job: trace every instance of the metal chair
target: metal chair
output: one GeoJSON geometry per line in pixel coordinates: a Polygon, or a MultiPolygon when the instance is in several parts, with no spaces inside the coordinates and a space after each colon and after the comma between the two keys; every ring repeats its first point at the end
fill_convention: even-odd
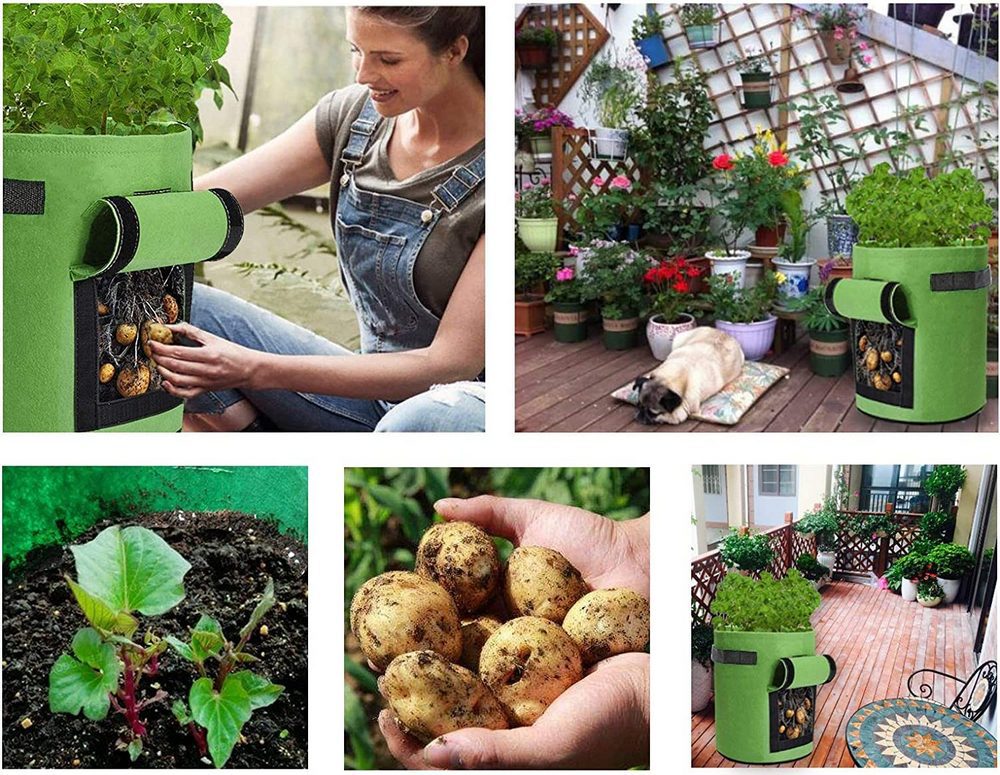
{"type": "Polygon", "coordinates": [[[977,721],[995,703],[997,690],[997,662],[989,661],[977,667],[970,677],[966,680],[932,669],[921,669],[910,675],[907,682],[907,688],[912,696],[927,700],[932,700],[933,690],[933,678],[930,683],[921,682],[915,691],[913,683],[918,675],[929,673],[949,679],[961,685],[958,693],[948,707],[960,713],[973,721],[977,721]]]}

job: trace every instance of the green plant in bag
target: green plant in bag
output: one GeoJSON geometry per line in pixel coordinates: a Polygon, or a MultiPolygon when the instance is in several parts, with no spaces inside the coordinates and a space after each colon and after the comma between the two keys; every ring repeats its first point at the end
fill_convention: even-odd
{"type": "Polygon", "coordinates": [[[766,632],[803,632],[811,630],[810,616],[821,603],[820,595],[802,576],[797,569],[791,568],[783,579],[777,580],[768,572],[763,572],[759,580],[736,573],[729,573],[720,584],[711,606],[713,617],[712,624],[716,630],[766,632]]]}

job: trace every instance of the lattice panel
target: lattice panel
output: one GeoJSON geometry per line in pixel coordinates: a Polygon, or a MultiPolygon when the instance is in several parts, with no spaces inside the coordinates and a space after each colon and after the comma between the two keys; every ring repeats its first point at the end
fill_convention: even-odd
{"type": "Polygon", "coordinates": [[[809,554],[815,558],[816,552],[816,547],[815,538],[811,535],[798,532],[793,529],[791,532],[791,553],[793,566],[796,559],[803,554],[809,554]]]}
{"type": "Polygon", "coordinates": [[[790,525],[786,525],[769,532],[769,542],[774,554],[774,558],[768,570],[776,579],[784,576],[790,567],[794,567],[794,559],[791,555],[791,538],[792,530],[790,525]]]}
{"type": "Polygon", "coordinates": [[[692,612],[693,617],[703,622],[708,622],[710,618],[710,606],[714,598],[717,587],[725,575],[725,570],[720,558],[718,551],[714,551],[692,562],[691,570],[692,582],[691,594],[692,612]]]}
{"type": "Polygon", "coordinates": [[[874,540],[869,536],[864,536],[852,533],[844,532],[839,535],[839,544],[835,566],[837,571],[855,574],[864,574],[874,572],[875,568],[875,556],[878,550],[879,540],[874,540]]]}
{"type": "Polygon", "coordinates": [[[534,102],[537,107],[558,106],[597,53],[609,37],[609,33],[583,4],[530,5],[520,15],[515,25],[517,30],[527,27],[548,27],[556,30],[560,37],[560,43],[548,70],[535,70],[534,102]]]}

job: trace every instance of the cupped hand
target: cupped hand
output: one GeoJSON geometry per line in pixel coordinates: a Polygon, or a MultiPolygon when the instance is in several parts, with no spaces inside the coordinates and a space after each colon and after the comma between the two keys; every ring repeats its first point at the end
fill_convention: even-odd
{"type": "Polygon", "coordinates": [[[178,323],[167,326],[174,335],[179,334],[194,342],[198,346],[168,345],[153,341],[149,341],[150,352],[163,379],[163,387],[168,393],[181,398],[192,398],[207,391],[249,387],[255,368],[255,364],[260,353],[202,330],[188,323],[178,323]]]}

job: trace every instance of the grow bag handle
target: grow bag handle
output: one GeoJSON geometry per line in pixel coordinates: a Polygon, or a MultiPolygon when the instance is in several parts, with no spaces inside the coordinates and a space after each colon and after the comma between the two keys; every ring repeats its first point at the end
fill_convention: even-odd
{"type": "Polygon", "coordinates": [[[899,282],[855,279],[851,278],[836,278],[827,285],[825,293],[825,303],[831,313],[847,319],[886,323],[914,325],[913,321],[909,320],[909,310],[904,291],[899,282]]]}
{"type": "Polygon", "coordinates": [[[836,673],[836,663],[830,655],[811,655],[813,656],[787,657],[779,659],[770,691],[775,691],[821,685],[827,683],[832,680],[836,673]]]}
{"type": "Polygon", "coordinates": [[[104,197],[95,203],[96,214],[93,220],[82,263],[71,266],[71,278],[76,281],[103,275],[114,275],[127,269],[131,271],[179,265],[223,258],[235,249],[243,235],[243,215],[236,198],[225,189],[211,189],[207,191],[166,192],[104,197]]]}

